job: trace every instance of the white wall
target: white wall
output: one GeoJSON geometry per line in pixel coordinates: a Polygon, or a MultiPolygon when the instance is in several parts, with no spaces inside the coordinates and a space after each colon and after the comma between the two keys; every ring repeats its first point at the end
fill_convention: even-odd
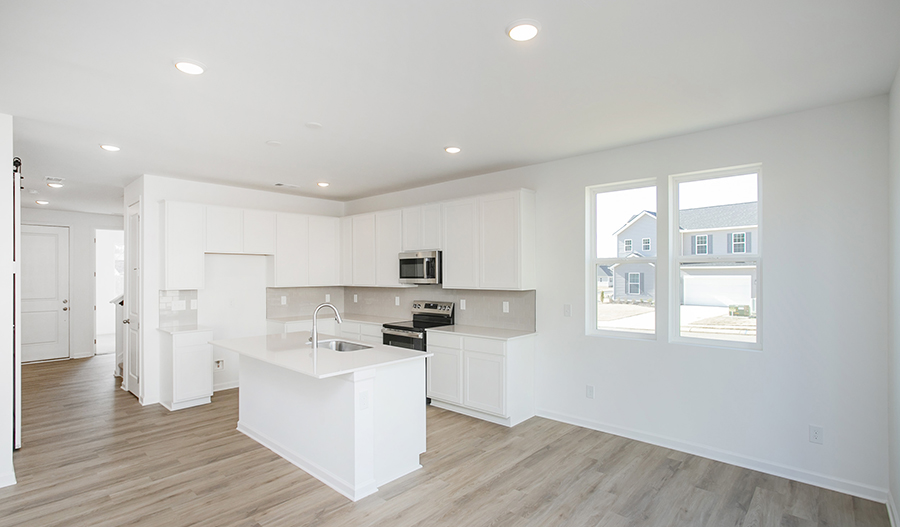
{"type": "Polygon", "coordinates": [[[889,505],[895,525],[900,521],[900,511],[896,508],[900,500],[900,71],[897,72],[890,95],[890,171],[891,231],[890,235],[891,251],[891,313],[890,317],[891,339],[889,372],[890,377],[889,420],[890,434],[890,493],[889,505]]]}
{"type": "Polygon", "coordinates": [[[345,205],[341,202],[270,192],[149,175],[145,175],[125,188],[124,207],[128,206],[141,199],[143,213],[141,225],[144,255],[142,272],[141,335],[143,365],[140,401],[145,405],[159,403],[159,338],[158,331],[159,311],[160,269],[162,252],[161,223],[160,219],[161,201],[168,200],[286,212],[294,212],[330,216],[341,216],[345,205]]]}
{"type": "MultiPolygon", "coordinates": [[[[7,185],[0,193],[0,215],[5,219],[4,228],[0,228],[0,270],[4,278],[0,281],[0,343],[0,386],[5,387],[0,392],[0,487],[16,484],[13,462],[13,383],[14,376],[13,359],[13,292],[11,278],[13,274],[12,231],[9,227],[9,220],[13,215],[13,198],[11,178],[7,178],[7,185]]],[[[7,176],[11,175],[11,167],[13,156],[13,123],[11,115],[0,114],[0,163],[5,163],[7,176]]]]}
{"type": "MultiPolygon", "coordinates": [[[[267,333],[266,320],[266,257],[257,255],[236,255],[210,254],[205,257],[205,268],[204,289],[198,291],[198,324],[213,327],[213,339],[223,339],[263,335],[267,333]]],[[[214,348],[214,360],[224,359],[224,370],[214,371],[214,391],[238,387],[239,355],[229,350],[214,348]]]]}
{"type": "Polygon", "coordinates": [[[70,358],[78,358],[94,356],[94,309],[95,285],[94,281],[95,261],[94,229],[123,229],[123,216],[60,211],[43,209],[22,208],[22,224],[64,226],[69,228],[69,260],[70,350],[70,358]]]}
{"type": "MultiPolygon", "coordinates": [[[[348,202],[347,215],[524,186],[537,190],[537,407],[542,415],[884,501],[888,489],[887,365],[889,292],[883,287],[870,288],[863,294],[845,294],[865,279],[874,285],[888,283],[888,98],[883,96],[547,163],[348,202]],[[757,352],[668,343],[666,309],[658,309],[658,339],[649,341],[585,336],[585,186],[654,176],[665,196],[668,175],[762,162],[762,225],[759,238],[763,249],[763,351],[757,352]],[[825,427],[824,446],[808,442],[809,423],[825,427]],[[595,386],[595,400],[584,398],[586,384],[595,386]],[[575,306],[571,318],[562,316],[565,303],[575,306]],[[851,281],[835,285],[834,276],[849,277],[851,281]],[[799,250],[801,240],[815,240],[799,250]]],[[[664,307],[668,300],[668,276],[658,276],[658,303],[664,307]]],[[[657,236],[660,262],[668,261],[668,236],[657,236]]],[[[666,218],[669,204],[662,199],[658,213],[666,218]]]]}

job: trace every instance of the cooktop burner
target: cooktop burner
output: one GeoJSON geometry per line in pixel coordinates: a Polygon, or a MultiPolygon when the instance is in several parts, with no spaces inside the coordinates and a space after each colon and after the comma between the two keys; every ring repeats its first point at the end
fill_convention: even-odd
{"type": "Polygon", "coordinates": [[[408,321],[395,322],[383,324],[383,327],[401,330],[418,330],[454,324],[454,302],[414,301],[412,308],[413,319],[408,321]]]}

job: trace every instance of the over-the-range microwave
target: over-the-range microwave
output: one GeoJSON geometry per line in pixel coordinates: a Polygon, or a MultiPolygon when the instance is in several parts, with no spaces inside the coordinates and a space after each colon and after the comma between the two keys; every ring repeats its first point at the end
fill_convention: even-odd
{"type": "Polygon", "coordinates": [[[437,250],[424,250],[420,251],[399,253],[399,282],[405,284],[440,284],[442,275],[441,270],[441,251],[437,250]]]}

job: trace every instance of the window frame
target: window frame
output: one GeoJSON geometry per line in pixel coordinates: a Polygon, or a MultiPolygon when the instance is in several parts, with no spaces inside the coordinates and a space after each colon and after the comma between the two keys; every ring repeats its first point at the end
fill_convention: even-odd
{"type": "Polygon", "coordinates": [[[631,239],[624,239],[623,242],[624,247],[623,248],[623,252],[626,253],[633,253],[633,240],[631,239]]]}
{"type": "Polygon", "coordinates": [[[694,247],[695,251],[694,251],[696,255],[709,255],[708,244],[708,240],[709,234],[698,234],[693,236],[695,236],[694,247]],[[700,237],[703,237],[703,242],[704,252],[702,253],[699,252],[700,244],[700,237]]]}
{"type": "Polygon", "coordinates": [[[666,307],[668,311],[669,342],[675,344],[756,351],[762,351],[764,318],[763,313],[763,265],[762,261],[763,235],[763,194],[762,190],[763,172],[761,163],[681,174],[670,175],[668,187],[669,212],[668,227],[670,244],[669,259],[669,300],[666,307]],[[751,253],[712,254],[696,255],[685,254],[683,234],[679,229],[679,184],[688,182],[744,175],[756,173],[757,199],[757,216],[755,252],[751,253]],[[700,338],[681,335],[681,272],[682,264],[697,264],[742,263],[756,267],[756,342],[751,343],[747,342],[700,338]]]}
{"type": "Polygon", "coordinates": [[[647,251],[647,252],[651,251],[651,238],[642,238],[642,251],[647,251]]]}
{"type": "Polygon", "coordinates": [[[746,245],[746,231],[739,232],[735,232],[731,233],[732,239],[732,243],[731,250],[732,254],[747,254],[746,245]],[[742,251],[736,251],[736,246],[739,242],[742,246],[742,251]],[[738,242],[734,239],[738,235],[742,235],[742,241],[738,242]]]}
{"type": "Polygon", "coordinates": [[[637,272],[628,272],[627,275],[627,282],[626,280],[627,288],[626,295],[641,295],[641,273],[637,272]],[[632,292],[632,285],[637,285],[637,292],[632,292]],[[632,281],[632,276],[637,276],[637,281],[635,282],[632,281]]]}
{"type": "MultiPolygon", "coordinates": [[[[659,210],[661,192],[665,191],[658,178],[645,178],[634,180],[594,185],[585,187],[585,246],[586,250],[585,267],[586,276],[585,323],[585,335],[644,340],[657,340],[660,331],[659,306],[660,292],[658,286],[653,296],[655,320],[653,334],[626,330],[597,328],[597,309],[598,289],[596,277],[598,264],[611,266],[617,263],[635,263],[633,258],[627,258],[628,252],[621,257],[609,258],[597,258],[597,195],[603,193],[651,187],[655,188],[657,203],[655,209],[659,210]]],[[[659,285],[659,270],[656,257],[641,258],[641,262],[651,264],[656,281],[659,285]]],[[[615,269],[609,283],[615,289],[615,269]]],[[[657,233],[659,223],[657,218],[657,233]]]]}

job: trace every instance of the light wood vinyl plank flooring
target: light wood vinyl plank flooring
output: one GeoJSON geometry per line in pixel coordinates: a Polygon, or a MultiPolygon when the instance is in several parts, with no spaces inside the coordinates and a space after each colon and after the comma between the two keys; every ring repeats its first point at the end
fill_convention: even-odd
{"type": "Polygon", "coordinates": [[[599,526],[614,527],[743,526],[804,527],[809,526],[890,527],[885,505],[664,448],[537,417],[511,429],[434,408],[427,409],[428,451],[420,458],[424,468],[382,487],[374,496],[352,502],[235,430],[237,419],[237,389],[217,393],[209,405],[171,413],[158,405],[143,407],[112,377],[114,355],[23,366],[23,449],[14,454],[18,485],[0,489],[0,526],[206,526],[213,527],[380,526],[599,526]]]}

